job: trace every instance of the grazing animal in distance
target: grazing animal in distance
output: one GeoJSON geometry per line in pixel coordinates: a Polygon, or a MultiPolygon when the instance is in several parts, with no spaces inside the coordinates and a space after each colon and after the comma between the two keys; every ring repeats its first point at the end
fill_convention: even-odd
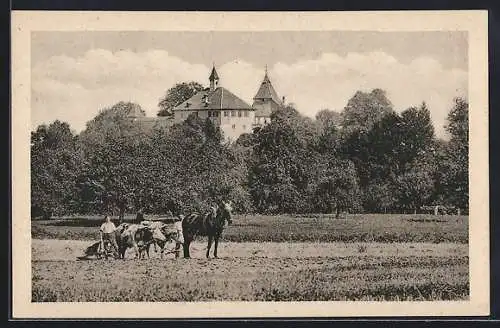
{"type": "Polygon", "coordinates": [[[209,258],[210,249],[213,242],[215,243],[214,248],[214,257],[217,258],[218,242],[225,226],[226,221],[230,224],[232,224],[232,210],[231,203],[222,201],[215,206],[208,212],[204,214],[192,213],[185,217],[182,222],[182,226],[184,237],[183,252],[184,250],[184,258],[190,258],[190,250],[189,252],[190,243],[194,240],[195,236],[208,236],[208,244],[206,253],[206,257],[209,258]]]}

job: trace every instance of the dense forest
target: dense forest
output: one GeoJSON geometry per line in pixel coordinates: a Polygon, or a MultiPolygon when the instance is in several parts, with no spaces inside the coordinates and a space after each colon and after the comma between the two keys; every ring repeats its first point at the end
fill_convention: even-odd
{"type": "MultiPolygon", "coordinates": [[[[146,129],[127,118],[128,112],[137,104],[121,102],[100,111],[80,134],[75,134],[68,123],[55,121],[48,125],[41,125],[31,134],[31,217],[45,217],[75,214],[122,214],[140,212],[162,214],[206,209],[213,201],[220,199],[232,200],[235,211],[241,213],[349,213],[419,212],[423,207],[437,204],[460,209],[465,213],[468,209],[468,101],[462,97],[451,100],[446,126],[447,140],[436,139],[429,111],[426,103],[397,112],[383,90],[375,89],[370,92],[356,92],[341,112],[326,109],[319,112],[314,119],[302,115],[290,104],[272,114],[271,123],[251,134],[244,134],[234,143],[225,143],[217,127],[194,116],[169,128],[146,129]]],[[[161,115],[168,115],[168,99],[162,99],[161,115]]]]}

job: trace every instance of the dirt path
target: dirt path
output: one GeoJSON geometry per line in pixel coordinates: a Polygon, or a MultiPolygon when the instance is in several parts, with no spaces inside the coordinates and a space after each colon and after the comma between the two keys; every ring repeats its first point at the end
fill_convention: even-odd
{"type": "MultiPolygon", "coordinates": [[[[421,257],[425,256],[442,257],[452,256],[457,257],[468,256],[468,244],[444,243],[435,244],[431,243],[313,243],[303,242],[287,243],[265,242],[260,243],[254,242],[237,243],[233,242],[219,243],[219,257],[242,258],[256,257],[265,258],[300,258],[325,257],[372,256],[382,256],[421,257]]],[[[75,261],[77,257],[83,255],[84,250],[94,242],[90,241],[62,240],[44,239],[46,240],[32,239],[32,261],[75,261]]],[[[191,245],[191,256],[195,258],[205,258],[206,243],[196,242],[191,245]]],[[[134,256],[133,249],[129,249],[125,257],[131,260],[134,256]]],[[[155,258],[159,257],[159,253],[155,253],[152,246],[150,256],[155,258]]],[[[173,244],[166,247],[172,248],[173,244]]],[[[166,255],[170,258],[174,255],[166,255]]]]}

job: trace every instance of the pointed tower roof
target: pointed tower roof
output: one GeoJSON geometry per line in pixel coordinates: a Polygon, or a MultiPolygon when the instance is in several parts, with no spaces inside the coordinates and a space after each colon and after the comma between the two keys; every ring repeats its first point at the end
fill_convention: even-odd
{"type": "Polygon", "coordinates": [[[275,102],[279,104],[280,100],[268,76],[267,71],[267,65],[264,78],[260,86],[260,87],[255,96],[254,99],[271,99],[275,102]]]}
{"type": "Polygon", "coordinates": [[[209,78],[210,81],[215,80],[219,80],[219,77],[216,71],[215,66],[214,64],[209,78]]]}

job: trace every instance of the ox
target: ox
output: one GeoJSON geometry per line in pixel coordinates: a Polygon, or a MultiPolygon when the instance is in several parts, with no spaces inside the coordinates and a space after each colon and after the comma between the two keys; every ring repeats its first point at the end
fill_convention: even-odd
{"type": "MultiPolygon", "coordinates": [[[[152,241],[146,245],[147,249],[146,250],[149,255],[149,249],[153,243],[155,250],[158,246],[160,250],[160,256],[162,259],[165,252],[165,248],[168,243],[172,241],[176,241],[178,245],[177,231],[173,228],[166,224],[162,222],[156,221],[152,222],[144,221],[140,223],[147,226],[152,233],[152,241]]],[[[178,257],[178,253],[176,253],[176,257],[178,257]]]]}
{"type": "Polygon", "coordinates": [[[125,253],[128,248],[135,248],[136,258],[142,258],[143,253],[145,250],[149,259],[149,247],[153,240],[153,234],[149,227],[143,225],[137,224],[132,224],[127,227],[120,235],[120,241],[119,246],[120,256],[122,259],[125,257],[125,253]]]}

